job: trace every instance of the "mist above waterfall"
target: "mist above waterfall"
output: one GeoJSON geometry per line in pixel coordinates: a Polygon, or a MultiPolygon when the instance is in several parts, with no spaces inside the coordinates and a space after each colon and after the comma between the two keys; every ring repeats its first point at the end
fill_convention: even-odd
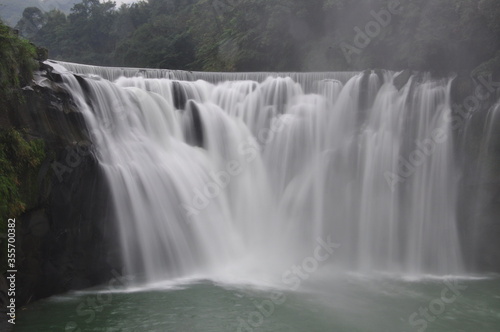
{"type": "Polygon", "coordinates": [[[465,0],[314,0],[308,1],[290,0],[268,1],[244,0],[235,1],[229,0],[194,1],[151,0],[118,6],[114,3],[86,0],[81,4],[74,6],[69,15],[58,12],[44,12],[35,8],[27,9],[17,26],[21,34],[38,44],[50,49],[50,58],[97,65],[214,71],[330,71],[374,69],[379,68],[397,70],[409,69],[432,72],[437,75],[446,76],[451,72],[464,72],[476,74],[499,71],[499,58],[497,53],[500,48],[498,21],[499,11],[496,0],[469,1],[465,0]]]}

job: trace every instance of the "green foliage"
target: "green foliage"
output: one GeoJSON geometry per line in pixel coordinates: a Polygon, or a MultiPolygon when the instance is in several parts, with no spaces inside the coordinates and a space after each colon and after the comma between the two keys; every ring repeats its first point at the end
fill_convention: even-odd
{"type": "MultiPolygon", "coordinates": [[[[0,238],[6,236],[7,232],[7,223],[9,218],[17,218],[28,208],[36,203],[38,190],[37,181],[38,171],[45,157],[45,148],[44,141],[39,139],[33,140],[26,140],[20,132],[13,129],[8,130],[0,130],[0,238]]],[[[1,254],[0,263],[0,271],[4,271],[6,266],[6,255],[1,254]]]]}
{"type": "Polygon", "coordinates": [[[162,15],[156,17],[149,22],[140,26],[130,37],[125,40],[117,47],[115,55],[116,64],[137,67],[142,67],[146,63],[148,67],[178,69],[188,69],[190,64],[194,59],[194,53],[193,46],[188,35],[179,30],[174,23],[170,21],[167,16],[162,15]]]}
{"type": "Polygon", "coordinates": [[[31,82],[33,70],[38,66],[34,59],[37,53],[36,47],[27,41],[16,36],[12,30],[0,21],[0,106],[4,109],[8,107],[12,102],[16,102],[20,99],[19,88],[31,82]]]}
{"type": "MultiPolygon", "coordinates": [[[[289,71],[358,70],[373,67],[393,69],[407,68],[437,72],[470,71],[484,63],[481,68],[495,68],[492,64],[500,47],[500,2],[496,0],[401,0],[398,12],[391,15],[389,24],[371,36],[368,44],[358,49],[351,59],[346,57],[341,45],[354,45],[357,31],[366,31],[367,24],[377,22],[372,14],[388,10],[391,0],[158,0],[143,1],[118,8],[110,1],[85,0],[74,6],[68,16],[61,12],[53,11],[44,14],[43,19],[33,10],[25,14],[34,22],[29,27],[41,27],[30,39],[49,49],[51,58],[92,64],[213,71],[289,71]]],[[[36,29],[27,29],[24,22],[22,32],[29,37],[36,29]]]]}
{"type": "Polygon", "coordinates": [[[21,34],[27,38],[31,38],[35,36],[40,29],[42,28],[45,23],[45,16],[43,12],[39,8],[35,7],[27,7],[23,12],[23,16],[17,24],[15,28],[19,30],[21,34]]]}
{"type": "Polygon", "coordinates": [[[21,1],[17,0],[0,0],[0,16],[3,21],[12,26],[14,26],[16,23],[22,16],[23,9],[27,7],[34,7],[40,4],[40,0],[25,0],[21,1]]]}
{"type": "Polygon", "coordinates": [[[23,213],[29,203],[33,203],[33,196],[37,194],[34,186],[36,183],[36,174],[41,164],[45,157],[45,152],[44,141],[38,139],[27,141],[20,132],[13,129],[8,130],[2,130],[0,133],[0,198],[0,219],[2,223],[8,219],[16,217],[23,213]]]}
{"type": "Polygon", "coordinates": [[[6,26],[0,21],[0,67],[2,75],[0,78],[0,84],[8,84],[16,86],[20,83],[19,78],[24,82],[31,80],[33,70],[36,66],[33,60],[36,54],[36,47],[27,41],[19,38],[13,32],[10,28],[6,26]]]}
{"type": "Polygon", "coordinates": [[[45,14],[45,23],[31,39],[35,44],[43,46],[49,49],[51,58],[56,59],[61,59],[65,57],[69,60],[70,56],[66,50],[70,50],[72,45],[72,41],[68,39],[67,26],[67,20],[66,15],[62,12],[57,10],[53,10],[45,14]]]}
{"type": "Polygon", "coordinates": [[[55,9],[68,13],[74,4],[80,2],[80,0],[0,0],[0,18],[9,25],[13,27],[22,17],[23,10],[28,7],[34,7],[46,12],[55,9]]]}
{"type": "MultiPolygon", "coordinates": [[[[43,140],[26,140],[18,130],[1,128],[0,134],[0,234],[5,230],[7,219],[19,216],[36,198],[36,190],[34,186],[39,167],[45,155],[43,140]]],[[[20,89],[31,81],[33,72],[37,64],[34,59],[37,53],[36,47],[27,41],[18,37],[11,29],[0,22],[0,119],[7,119],[8,110],[13,111],[19,108],[23,101],[20,89]]]]}

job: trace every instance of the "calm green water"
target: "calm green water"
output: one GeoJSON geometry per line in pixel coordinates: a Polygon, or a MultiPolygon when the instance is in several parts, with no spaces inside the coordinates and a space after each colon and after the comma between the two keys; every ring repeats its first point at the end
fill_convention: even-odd
{"type": "Polygon", "coordinates": [[[304,332],[327,331],[407,332],[411,331],[500,332],[500,278],[459,280],[431,279],[414,281],[388,278],[365,278],[358,276],[335,278],[325,278],[302,284],[298,291],[220,284],[209,281],[200,281],[153,289],[110,291],[107,285],[104,289],[72,293],[40,301],[18,311],[17,323],[14,331],[23,332],[66,331],[104,331],[108,332],[171,331],[181,332],[198,331],[208,332],[239,331],[283,331],[304,332]]]}

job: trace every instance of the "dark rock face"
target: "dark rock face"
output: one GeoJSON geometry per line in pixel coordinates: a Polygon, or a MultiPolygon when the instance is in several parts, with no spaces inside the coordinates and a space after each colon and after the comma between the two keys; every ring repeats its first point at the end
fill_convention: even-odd
{"type": "Polygon", "coordinates": [[[37,175],[38,193],[36,203],[27,206],[26,212],[16,219],[16,243],[17,282],[16,305],[20,306],[38,299],[55,294],[96,285],[110,279],[121,270],[119,248],[109,203],[110,195],[106,182],[93,153],[93,146],[87,137],[87,130],[83,116],[77,109],[69,93],[59,84],[60,77],[42,64],[41,71],[35,74],[35,84],[23,89],[25,103],[8,111],[9,124],[3,122],[3,127],[9,125],[15,128],[24,128],[30,137],[44,139],[48,155],[37,175]]]}
{"type": "Polygon", "coordinates": [[[204,148],[204,144],[203,127],[199,109],[195,101],[190,100],[187,104],[186,111],[186,125],[188,128],[187,132],[188,134],[187,140],[191,145],[204,148]]]}
{"type": "Polygon", "coordinates": [[[95,285],[111,278],[111,271],[120,269],[118,252],[113,247],[115,232],[110,222],[111,214],[108,208],[108,192],[103,178],[93,157],[82,158],[80,164],[69,173],[64,174],[62,182],[58,176],[51,175],[54,171],[47,168],[47,175],[50,179],[41,193],[44,197],[40,201],[40,205],[26,213],[18,220],[18,244],[20,248],[18,255],[19,269],[18,279],[20,292],[17,298],[21,303],[74,289],[79,289],[95,285]]]}
{"type": "Polygon", "coordinates": [[[173,96],[174,104],[175,108],[181,110],[185,108],[188,99],[186,93],[186,92],[179,82],[174,81],[172,86],[173,88],[173,96]]]}
{"type": "Polygon", "coordinates": [[[411,77],[412,73],[409,69],[406,69],[395,77],[394,78],[393,82],[396,89],[401,90],[407,83],[411,77]]]}

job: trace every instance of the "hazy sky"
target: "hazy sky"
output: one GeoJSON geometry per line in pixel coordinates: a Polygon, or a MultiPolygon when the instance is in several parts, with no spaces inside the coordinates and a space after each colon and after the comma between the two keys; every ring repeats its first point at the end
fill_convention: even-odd
{"type": "Polygon", "coordinates": [[[131,3],[139,1],[137,0],[112,0],[116,2],[118,6],[119,6],[124,3],[130,4],[131,3]]]}

